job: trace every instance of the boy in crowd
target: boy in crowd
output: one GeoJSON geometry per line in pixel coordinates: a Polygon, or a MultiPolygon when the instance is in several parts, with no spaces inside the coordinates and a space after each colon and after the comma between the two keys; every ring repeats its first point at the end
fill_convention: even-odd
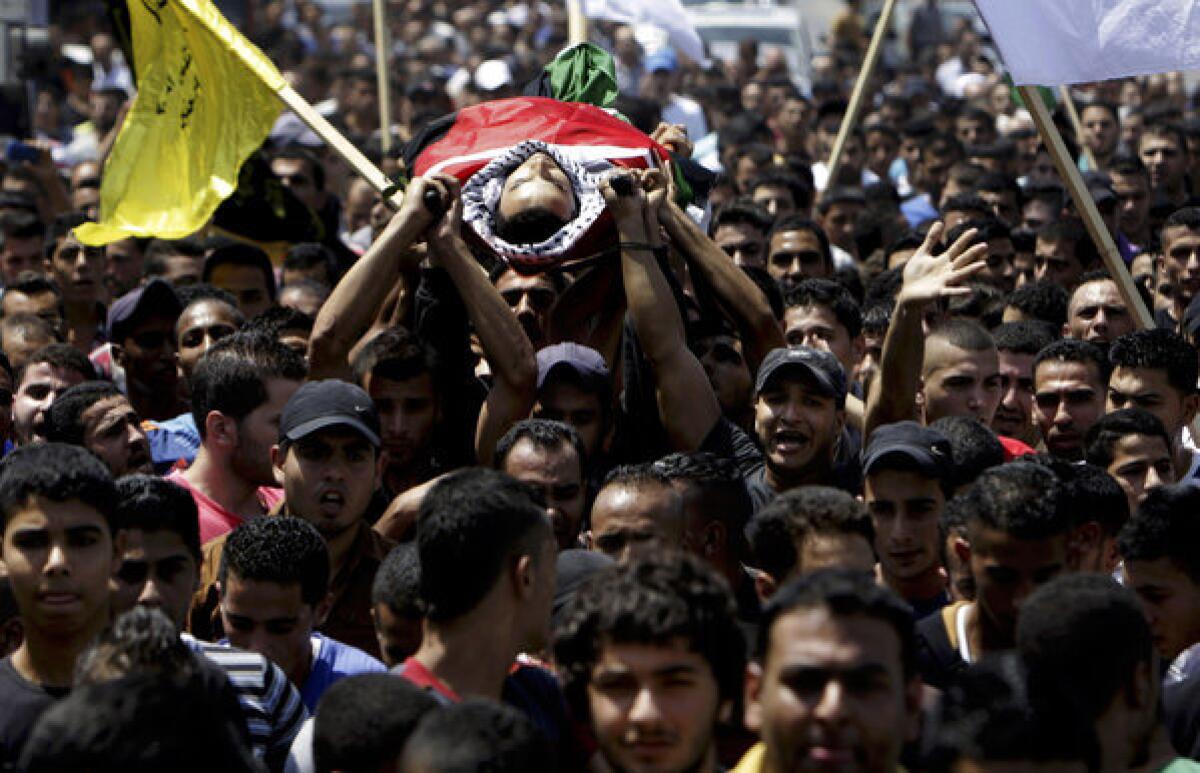
{"type": "Polygon", "coordinates": [[[1094,344],[1073,339],[1065,339],[1056,342],[1039,352],[1033,363],[1034,387],[1033,419],[1041,433],[1045,450],[1054,455],[1072,461],[1083,458],[1086,433],[1104,413],[1110,366],[1104,351],[1094,344]]]}
{"type": "Polygon", "coordinates": [[[1127,408],[1114,411],[1101,418],[1088,432],[1085,459],[1090,464],[1106,470],[1118,483],[1126,494],[1130,512],[1134,513],[1151,491],[1159,487],[1173,483],[1176,479],[1171,440],[1158,417],[1140,408],[1127,408]]]}
{"type": "Polygon", "coordinates": [[[132,474],[154,472],[148,439],[136,412],[125,395],[109,382],[93,381],[72,386],[57,397],[45,414],[46,439],[50,442],[59,442],[84,447],[100,458],[116,478],[132,474]]]}

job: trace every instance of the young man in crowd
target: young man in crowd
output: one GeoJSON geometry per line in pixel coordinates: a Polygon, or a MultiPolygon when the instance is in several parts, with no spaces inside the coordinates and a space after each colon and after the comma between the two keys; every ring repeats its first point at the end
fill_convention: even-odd
{"type": "Polygon", "coordinates": [[[579,540],[589,497],[584,475],[585,461],[582,438],[569,424],[544,419],[528,419],[517,423],[497,443],[494,458],[495,468],[539,490],[554,528],[556,541],[561,550],[579,547],[579,540]]]}
{"type": "Polygon", "coordinates": [[[564,690],[576,717],[588,724],[604,762],[615,770],[644,770],[713,773],[719,770],[714,730],[719,721],[728,716],[740,696],[746,647],[735,618],[733,598],[720,578],[697,558],[670,552],[662,556],[636,559],[588,579],[565,609],[554,640],[555,663],[563,675],[564,690]]]}
{"type": "Polygon", "coordinates": [[[774,221],[773,215],[754,202],[739,198],[727,204],[716,212],[711,229],[712,239],[740,268],[753,267],[765,268],[767,264],[767,235],[774,221]]]}
{"type": "Polygon", "coordinates": [[[398,665],[416,652],[421,643],[424,614],[420,596],[420,568],[415,542],[401,542],[390,551],[377,570],[372,586],[372,613],[382,661],[391,668],[398,665]]]}
{"type": "Polygon", "coordinates": [[[154,472],[149,442],[138,415],[125,395],[109,382],[93,381],[75,385],[56,397],[45,415],[45,433],[47,441],[64,443],[84,447],[102,460],[115,478],[138,473],[150,473],[154,472]]]}
{"type": "Polygon", "coordinates": [[[29,734],[40,713],[68,694],[72,686],[77,658],[109,623],[110,604],[108,585],[110,577],[116,572],[122,549],[120,538],[114,538],[112,520],[118,500],[112,477],[100,461],[81,448],[59,444],[38,444],[9,454],[0,473],[0,515],[3,519],[3,541],[0,553],[24,629],[23,642],[12,655],[0,661],[0,691],[5,709],[0,720],[0,763],[14,768],[29,734]]]}
{"type": "Polygon", "coordinates": [[[266,253],[258,247],[242,242],[235,242],[218,247],[210,252],[205,261],[201,278],[204,283],[213,285],[232,294],[237,300],[239,310],[248,321],[275,304],[277,291],[274,270],[266,253]]]}
{"type": "Polygon", "coordinates": [[[58,343],[48,345],[33,353],[24,367],[17,370],[14,381],[12,412],[14,434],[17,445],[24,445],[45,440],[45,414],[58,395],[70,387],[96,378],[96,372],[87,358],[71,345],[58,343]]]}
{"type": "Polygon", "coordinates": [[[55,282],[39,273],[27,273],[20,275],[19,279],[6,285],[0,304],[0,311],[5,318],[24,313],[32,314],[47,322],[60,337],[64,332],[65,311],[61,291],[55,282]]]}
{"type": "Polygon", "coordinates": [[[826,350],[836,356],[849,380],[857,373],[865,348],[862,332],[862,316],[858,304],[843,286],[831,280],[812,279],[803,281],[787,294],[784,300],[785,309],[783,323],[787,344],[792,347],[801,346],[826,350]]]}
{"type": "Polygon", "coordinates": [[[103,342],[105,311],[103,301],[105,291],[102,281],[104,258],[103,248],[83,246],[75,237],[72,229],[84,222],[81,215],[63,215],[56,221],[47,245],[50,278],[56,282],[62,293],[65,312],[64,332],[66,341],[86,355],[103,342]]]}
{"type": "Polygon", "coordinates": [[[1174,483],[1177,476],[1174,464],[1173,443],[1158,417],[1140,408],[1126,408],[1108,413],[1093,425],[1086,437],[1085,461],[1106,470],[1118,483],[1126,494],[1130,513],[1136,512],[1140,504],[1153,489],[1174,483]]]}
{"type": "MultiPolygon", "coordinates": [[[[378,657],[378,642],[371,616],[373,578],[393,543],[372,529],[364,517],[379,480],[381,466],[379,417],[369,397],[359,387],[337,380],[309,381],[293,394],[279,417],[278,443],[269,450],[275,478],[285,497],[272,514],[297,516],[315,527],[327,545],[329,566],[328,605],[313,626],[323,634],[378,657]]],[[[202,585],[193,619],[204,612],[212,615],[224,550],[223,540],[218,537],[206,545],[202,585]]]]}
{"type": "Polygon", "coordinates": [[[1064,339],[1051,344],[1038,353],[1033,363],[1034,385],[1033,420],[1039,429],[1046,451],[1061,458],[1074,461],[1083,458],[1085,437],[1091,426],[1104,414],[1110,365],[1104,351],[1095,344],[1073,339],[1064,339]]]}
{"type": "Polygon", "coordinates": [[[1072,292],[1068,303],[1067,320],[1062,329],[1062,336],[1106,345],[1135,329],[1134,321],[1118,290],[1116,282],[1109,277],[1107,273],[1098,271],[1085,274],[1072,292]]]}
{"type": "Polygon", "coordinates": [[[1183,132],[1178,126],[1164,122],[1149,122],[1142,132],[1136,150],[1148,173],[1152,192],[1167,199],[1174,208],[1185,207],[1189,197],[1187,170],[1187,141],[1183,132]]]}
{"type": "Polygon", "coordinates": [[[950,442],[941,432],[909,421],[880,426],[872,435],[863,455],[864,499],[871,516],[875,536],[874,547],[879,560],[881,581],[913,608],[914,619],[919,620],[938,611],[950,601],[941,558],[939,525],[954,467],[950,442]]]}
{"type": "Polygon", "coordinates": [[[1035,448],[1040,441],[1039,431],[1032,418],[1034,394],[1033,363],[1039,351],[1054,342],[1055,337],[1048,325],[1036,322],[1005,322],[991,332],[998,352],[1001,398],[990,427],[999,435],[1015,439],[1035,448]]]}
{"type": "Polygon", "coordinates": [[[1149,248],[1151,241],[1151,234],[1149,214],[1151,199],[1149,175],[1144,165],[1137,156],[1129,153],[1121,152],[1116,155],[1107,170],[1112,182],[1114,191],[1118,199],[1119,223],[1120,231],[1135,245],[1143,250],[1149,248]]]}
{"type": "Polygon", "coordinates": [[[191,599],[199,586],[201,557],[197,511],[193,498],[186,490],[161,478],[135,474],[117,481],[117,503],[114,526],[122,541],[119,567],[109,583],[114,617],[139,605],[158,610],[171,620],[187,648],[223,669],[236,692],[246,722],[252,751],[273,771],[281,769],[306,714],[299,690],[291,685],[283,671],[263,655],[199,640],[183,632],[191,599]]]}
{"type": "Polygon", "coordinates": [[[294,517],[284,516],[248,521],[232,531],[225,541],[217,578],[223,627],[229,644],[264,655],[280,666],[299,690],[306,706],[312,713],[325,690],[337,681],[353,674],[386,671],[384,665],[361,650],[316,632],[329,613],[332,600],[329,590],[330,571],[329,552],[320,533],[311,524],[294,517]]]}
{"type": "Polygon", "coordinates": [[[202,444],[194,463],[184,472],[174,471],[168,478],[191,491],[200,511],[201,540],[204,544],[229,531],[243,521],[264,515],[283,499],[271,466],[270,449],[278,440],[279,416],[305,376],[304,359],[288,348],[262,335],[238,334],[218,341],[198,363],[192,378],[192,411],[202,444]]]}
{"type": "Polygon", "coordinates": [[[687,524],[684,511],[682,494],[671,485],[671,481],[664,472],[650,463],[617,467],[611,471],[596,496],[591,509],[591,528],[586,536],[590,548],[619,561],[683,547],[687,524]]]}
{"type": "Polygon", "coordinates": [[[886,772],[897,768],[903,746],[917,738],[922,687],[917,673],[911,611],[892,592],[875,584],[869,574],[847,569],[827,569],[792,582],[775,594],[766,608],[753,660],[747,667],[745,682],[746,725],[760,734],[761,742],[749,751],[732,773],[772,773],[830,766],[886,772]]]}
{"type": "Polygon", "coordinates": [[[1128,407],[1141,408],[1157,416],[1172,439],[1173,462],[1180,480],[1187,481],[1195,477],[1200,460],[1184,445],[1183,438],[1200,408],[1200,394],[1196,394],[1200,371],[1196,350],[1182,337],[1168,330],[1154,329],[1131,332],[1114,341],[1109,351],[1109,358],[1113,368],[1108,384],[1107,409],[1113,411],[1128,407]]]}
{"type": "Polygon", "coordinates": [[[112,346],[112,359],[124,372],[126,393],[140,416],[153,422],[177,417],[187,406],[180,401],[175,342],[175,329],[182,307],[174,289],[164,280],[153,280],[115,300],[108,312],[107,337],[112,346]]]}
{"type": "Polygon", "coordinates": [[[768,272],[785,291],[797,285],[805,279],[814,278],[832,279],[835,269],[830,242],[821,226],[799,214],[781,218],[775,222],[768,235],[766,265],[768,272]]]}
{"type": "Polygon", "coordinates": [[[754,515],[746,530],[752,553],[756,591],[764,605],[774,593],[787,582],[822,569],[834,567],[873,572],[876,564],[874,549],[875,533],[869,516],[862,502],[844,491],[824,486],[806,486],[783,493],[754,515]]]}
{"type": "Polygon", "coordinates": [[[1013,649],[1020,603],[1037,587],[1067,569],[1070,523],[1059,482],[1053,472],[1046,467],[1018,461],[984,472],[969,490],[948,502],[948,509],[959,509],[967,527],[968,543],[958,543],[961,559],[968,562],[976,590],[976,601],[954,603],[917,624],[918,654],[922,679],[929,685],[943,690],[963,669],[987,655],[1013,649]]]}
{"type": "Polygon", "coordinates": [[[1035,281],[1051,281],[1069,291],[1078,285],[1085,273],[1092,270],[1101,263],[1098,251],[1080,220],[1073,217],[1067,217],[1048,224],[1037,232],[1035,258],[1035,281]]]}
{"type": "Polygon", "coordinates": [[[1161,230],[1161,253],[1158,257],[1156,267],[1160,282],[1173,288],[1169,305],[1158,310],[1155,315],[1157,326],[1181,332],[1186,310],[1194,298],[1200,295],[1200,208],[1186,207],[1173,212],[1166,220],[1161,230]]]}

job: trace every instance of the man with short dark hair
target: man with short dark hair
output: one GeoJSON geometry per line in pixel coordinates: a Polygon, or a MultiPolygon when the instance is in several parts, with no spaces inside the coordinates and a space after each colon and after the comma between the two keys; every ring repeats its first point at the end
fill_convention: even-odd
{"type": "Polygon", "coordinates": [[[992,331],[998,354],[1001,398],[991,424],[992,429],[999,435],[1017,439],[1031,446],[1036,446],[1040,440],[1038,429],[1032,419],[1033,398],[1034,394],[1033,363],[1037,353],[1056,339],[1049,327],[1040,322],[1005,322],[992,331]]]}
{"type": "Polygon", "coordinates": [[[787,582],[822,569],[835,567],[873,572],[875,565],[874,545],[875,533],[869,516],[863,503],[844,491],[823,486],[806,486],[783,493],[754,515],[747,528],[753,565],[756,570],[755,586],[763,604],[787,582]]]}
{"type": "Polygon", "coordinates": [[[1099,252],[1080,220],[1074,217],[1065,217],[1045,226],[1037,232],[1035,259],[1035,277],[1037,281],[1051,281],[1070,291],[1078,285],[1084,274],[1100,264],[1099,252]]]}
{"type": "Polygon", "coordinates": [[[711,773],[720,770],[713,728],[738,701],[745,664],[745,643],[735,617],[733,597],[717,574],[695,557],[670,553],[661,557],[643,557],[601,572],[585,582],[565,608],[554,641],[555,663],[564,675],[564,691],[576,717],[587,723],[605,762],[615,770],[711,773]]]}
{"type": "Polygon", "coordinates": [[[134,407],[143,418],[154,421],[175,418],[186,406],[178,396],[178,371],[175,346],[175,325],[183,308],[171,285],[164,280],[155,279],[115,300],[108,312],[106,331],[111,344],[113,361],[124,370],[126,391],[134,407]]]}
{"type": "Polygon", "coordinates": [[[17,370],[14,380],[15,387],[12,407],[14,436],[18,446],[44,440],[45,413],[59,393],[71,386],[96,379],[96,373],[88,359],[70,344],[57,343],[48,345],[36,351],[25,365],[17,370]]]}
{"type": "Polygon", "coordinates": [[[1053,455],[1069,460],[1079,460],[1083,456],[1085,436],[1090,427],[1103,415],[1110,370],[1110,365],[1104,352],[1095,344],[1073,339],[1063,339],[1048,346],[1038,353],[1033,364],[1034,386],[1033,419],[1040,431],[1046,450],[1053,455]]]}
{"type": "Polygon", "coordinates": [[[298,518],[282,516],[249,521],[235,528],[224,541],[217,578],[223,627],[227,643],[264,655],[280,666],[299,690],[309,712],[315,711],[323,691],[340,679],[354,674],[386,671],[384,665],[361,650],[315,631],[322,626],[333,602],[329,589],[330,563],[325,541],[314,526],[298,518]]]}
{"type": "Polygon", "coordinates": [[[785,290],[808,278],[832,278],[834,273],[834,261],[829,240],[820,225],[799,215],[792,215],[778,219],[768,234],[766,266],[768,272],[785,290]]]}
{"type": "Polygon", "coordinates": [[[273,267],[267,254],[258,247],[242,242],[236,242],[213,249],[205,260],[201,281],[231,293],[237,300],[239,309],[248,321],[275,304],[277,291],[273,267]]]}
{"type": "Polygon", "coordinates": [[[1113,367],[1109,380],[1106,408],[1111,411],[1127,407],[1143,408],[1158,417],[1171,438],[1176,473],[1181,483],[1195,479],[1200,468],[1200,459],[1184,445],[1184,432],[1189,429],[1200,407],[1200,396],[1197,392],[1197,383],[1200,373],[1196,351],[1183,337],[1162,328],[1131,332],[1113,342],[1108,354],[1113,367]]]}
{"type": "Polygon", "coordinates": [[[204,249],[198,240],[190,238],[172,240],[154,239],[147,246],[144,252],[143,263],[145,276],[149,278],[159,276],[171,283],[174,287],[179,288],[200,283],[204,264],[204,249]]]}
{"type": "Polygon", "coordinates": [[[45,433],[47,441],[81,446],[98,456],[106,465],[115,478],[138,473],[153,473],[153,467],[149,443],[138,414],[129,401],[115,386],[108,382],[92,381],[72,386],[56,397],[45,415],[45,433]]]}
{"type": "Polygon", "coordinates": [[[840,250],[841,260],[835,258],[835,264],[846,264],[848,258],[856,261],[860,259],[857,244],[854,238],[856,224],[866,205],[865,196],[859,188],[831,186],[823,192],[818,207],[818,216],[817,221],[829,239],[831,250],[840,250]]]}
{"type": "Polygon", "coordinates": [[[1174,465],[1171,439],[1158,417],[1140,408],[1126,408],[1108,413],[1093,425],[1087,434],[1085,458],[1088,463],[1104,469],[1116,480],[1126,494],[1130,513],[1135,512],[1140,504],[1153,489],[1173,483],[1177,477],[1174,465]]]}
{"type": "Polygon", "coordinates": [[[681,493],[674,488],[666,474],[651,463],[616,467],[611,471],[596,496],[592,505],[589,531],[586,536],[591,549],[603,553],[616,560],[624,561],[634,557],[685,547],[686,523],[681,493]]]}
{"type": "Polygon", "coordinates": [[[765,610],[754,659],[746,668],[746,726],[759,732],[762,742],[748,752],[732,773],[773,773],[831,766],[888,772],[897,768],[902,748],[917,737],[922,687],[915,665],[915,650],[911,612],[892,592],[875,584],[869,574],[854,570],[827,569],[792,582],[775,594],[765,610]],[[870,683],[869,700],[864,698],[858,687],[870,683]],[[836,736],[829,729],[830,718],[837,718],[836,736]]]}
{"type": "Polygon", "coordinates": [[[1164,223],[1161,233],[1161,253],[1155,261],[1160,283],[1164,283],[1173,288],[1170,305],[1157,310],[1155,320],[1157,326],[1181,332],[1187,308],[1194,298],[1200,295],[1200,207],[1186,207],[1171,214],[1164,223]]]}
{"type": "Polygon", "coordinates": [[[306,374],[303,358],[283,345],[261,335],[241,333],[219,340],[199,361],[192,379],[192,412],[202,444],[194,462],[185,472],[174,471],[168,478],[189,490],[196,499],[199,512],[202,544],[214,539],[246,520],[264,515],[283,499],[271,466],[270,449],[278,440],[278,417],[306,374]]]}
{"type": "Polygon", "coordinates": [[[0,702],[6,707],[0,714],[0,765],[13,768],[39,714],[71,691],[77,658],[109,623],[110,604],[108,582],[118,567],[122,541],[113,534],[113,516],[118,500],[111,475],[99,460],[81,448],[59,444],[40,444],[17,450],[7,456],[0,472],[0,521],[3,540],[0,552],[24,628],[23,642],[12,655],[0,661],[0,702]]]}
{"type": "Polygon", "coordinates": [[[1037,587],[1067,569],[1070,524],[1060,485],[1051,469],[1020,460],[984,472],[970,489],[952,500],[952,504],[963,508],[969,544],[960,542],[961,558],[969,563],[976,590],[976,601],[951,603],[938,614],[926,618],[917,626],[918,652],[922,679],[929,685],[943,690],[966,666],[990,654],[1014,648],[1019,605],[1037,587]]]}
{"type": "Polygon", "coordinates": [[[85,246],[75,238],[73,229],[83,222],[82,216],[62,215],[56,223],[47,244],[47,255],[51,276],[62,291],[65,313],[65,339],[86,355],[103,342],[104,310],[102,299],[105,291],[102,282],[104,259],[103,248],[85,246]]]}
{"type": "Polygon", "coordinates": [[[788,346],[805,346],[828,351],[836,356],[848,378],[856,373],[864,351],[864,342],[862,336],[862,316],[858,305],[848,291],[839,283],[825,279],[806,279],[789,291],[784,300],[785,309],[783,323],[788,346]]]}
{"type": "Polygon", "coordinates": [[[43,275],[46,270],[44,246],[46,228],[44,223],[33,213],[14,211],[0,215],[0,279],[5,287],[15,284],[22,273],[31,271],[43,275]]]}
{"type": "Polygon", "coordinates": [[[1149,174],[1138,156],[1121,152],[1114,157],[1107,171],[1112,181],[1113,189],[1118,201],[1119,223],[1120,232],[1141,249],[1147,249],[1151,241],[1151,233],[1149,215],[1151,196],[1149,174]]]}
{"type": "Polygon", "coordinates": [[[579,547],[579,538],[587,507],[588,492],[584,475],[585,459],[582,438],[569,424],[545,419],[528,419],[517,423],[497,443],[494,459],[495,468],[541,491],[560,550],[579,547]]]}
{"type": "Polygon", "coordinates": [[[22,313],[33,314],[44,320],[61,336],[63,332],[65,313],[62,294],[55,282],[41,274],[26,273],[20,275],[12,282],[6,285],[0,304],[0,315],[6,318],[22,313]]]}
{"type": "Polygon", "coordinates": [[[437,702],[422,690],[404,680],[381,674],[365,674],[346,678],[330,687],[322,701],[313,726],[312,737],[313,761],[317,770],[396,770],[405,744],[423,717],[438,707],[437,702]]]}
{"type": "Polygon", "coordinates": [[[808,216],[812,208],[813,191],[799,176],[786,167],[776,166],[761,170],[757,176],[751,180],[748,191],[752,200],[763,207],[774,218],[779,218],[795,213],[808,216]]]}
{"type": "Polygon", "coordinates": [[[1063,326],[1062,333],[1064,337],[1090,341],[1106,345],[1135,329],[1134,321],[1118,289],[1116,282],[1103,271],[1086,273],[1071,293],[1068,304],[1067,321],[1063,326]]]}
{"type": "Polygon", "coordinates": [[[419,592],[420,568],[416,545],[412,540],[396,545],[386,556],[376,572],[372,586],[371,611],[382,661],[390,667],[398,665],[416,652],[421,643],[424,614],[419,592]]]}
{"type": "Polygon", "coordinates": [[[1098,99],[1080,107],[1079,118],[1083,130],[1081,140],[1083,144],[1091,153],[1097,168],[1092,170],[1086,162],[1086,156],[1081,156],[1079,164],[1082,171],[1093,171],[1108,170],[1113,156],[1117,149],[1120,138],[1120,125],[1117,105],[1098,99]]]}
{"type": "Polygon", "coordinates": [[[774,220],[773,216],[755,202],[740,197],[728,203],[716,212],[711,231],[713,241],[740,267],[765,267],[767,263],[767,235],[774,220]]]}
{"type": "Polygon", "coordinates": [[[954,462],[949,441],[942,433],[911,421],[882,425],[873,432],[863,455],[864,499],[871,516],[882,582],[912,606],[915,621],[938,611],[950,601],[941,559],[939,524],[947,495],[947,483],[951,482],[954,462]]]}
{"type": "Polygon", "coordinates": [[[1136,150],[1148,172],[1152,191],[1168,199],[1174,207],[1182,207],[1186,204],[1189,194],[1187,179],[1187,141],[1183,132],[1178,126],[1162,122],[1150,122],[1145,127],[1139,139],[1136,150]]]}

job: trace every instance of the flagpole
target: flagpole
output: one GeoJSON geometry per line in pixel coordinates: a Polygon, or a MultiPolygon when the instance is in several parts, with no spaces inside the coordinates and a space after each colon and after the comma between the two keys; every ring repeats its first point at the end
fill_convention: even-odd
{"type": "Polygon", "coordinates": [[[390,37],[385,15],[384,0],[373,0],[374,29],[376,58],[376,69],[379,95],[381,147],[384,156],[391,151],[392,139],[392,111],[390,81],[388,74],[388,54],[390,50],[390,37]]]}
{"type": "Polygon", "coordinates": [[[1017,90],[1030,114],[1079,213],[1091,237],[1098,248],[1109,274],[1117,285],[1118,289],[1138,328],[1147,329],[1155,327],[1154,320],[1137,290],[1112,237],[1102,219],[1075,163],[1070,157],[1060,134],[1035,86],[1018,86],[1017,90]]]}
{"type": "Polygon", "coordinates": [[[568,15],[568,29],[569,45],[572,46],[587,42],[588,38],[588,22],[582,6],[582,0],[566,0],[568,15]]]}
{"type": "Polygon", "coordinates": [[[1069,86],[1060,86],[1060,98],[1063,104],[1080,146],[1088,163],[1090,171],[1100,171],[1093,152],[1085,143],[1083,126],[1079,112],[1070,92],[1069,86]]]}
{"type": "Polygon", "coordinates": [[[885,0],[874,30],[860,73],[853,89],[847,110],[842,120],[828,163],[828,186],[835,186],[845,144],[858,119],[866,93],[867,87],[873,74],[882,50],[882,45],[888,31],[895,6],[897,0],[885,0]]]}

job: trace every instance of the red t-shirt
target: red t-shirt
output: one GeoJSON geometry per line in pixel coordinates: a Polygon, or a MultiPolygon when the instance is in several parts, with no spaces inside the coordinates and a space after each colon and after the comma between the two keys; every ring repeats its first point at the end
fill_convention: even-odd
{"type": "MultiPolygon", "coordinates": [[[[165,478],[188,490],[192,495],[197,506],[199,518],[200,541],[202,545],[231,531],[245,520],[224,507],[191,485],[180,470],[174,470],[165,478]]],[[[271,487],[260,487],[257,491],[258,500],[265,513],[274,508],[285,497],[282,489],[271,487]]]]}
{"type": "Polygon", "coordinates": [[[1004,450],[1004,459],[1005,463],[1010,462],[1025,455],[1036,454],[1036,450],[1023,442],[1017,439],[1005,436],[997,436],[1004,450]]]}

